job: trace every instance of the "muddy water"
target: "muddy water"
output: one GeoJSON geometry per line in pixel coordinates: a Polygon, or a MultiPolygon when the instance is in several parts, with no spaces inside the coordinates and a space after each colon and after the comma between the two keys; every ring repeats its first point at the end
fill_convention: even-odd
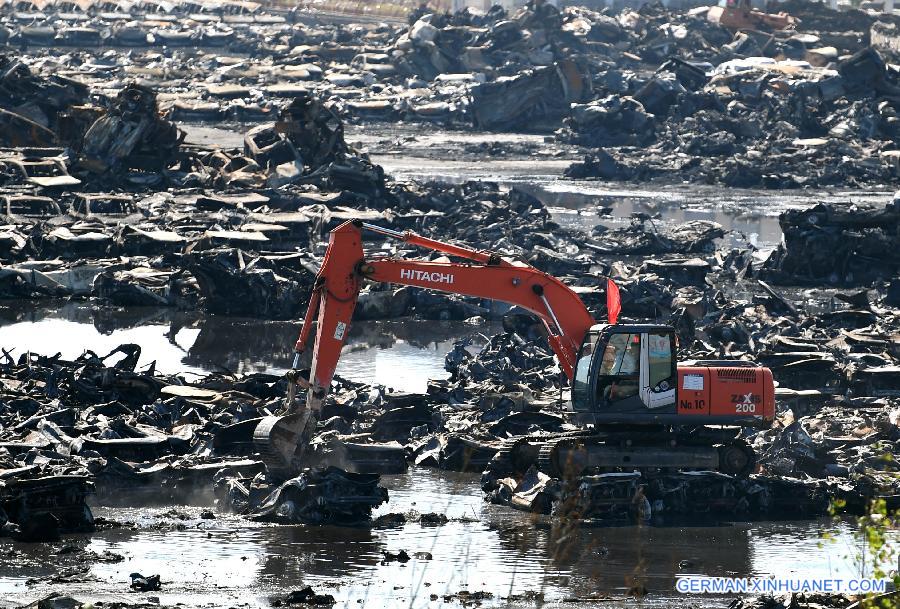
{"type": "MultiPolygon", "coordinates": [[[[853,560],[844,557],[852,552],[853,539],[847,525],[828,522],[722,523],[717,526],[629,526],[556,530],[548,522],[482,502],[476,476],[414,470],[408,475],[385,477],[391,501],[378,512],[441,512],[455,520],[437,528],[415,524],[383,529],[257,525],[223,513],[217,520],[201,520],[198,507],[180,508],[178,518],[161,509],[108,510],[98,506],[96,513],[139,523],[139,530],[112,530],[65,540],[95,552],[112,551],[127,558],[119,564],[94,564],[76,583],[48,584],[44,579],[55,572],[51,553],[59,548],[30,547],[0,539],[0,555],[7,556],[11,548],[28,557],[0,567],[0,595],[8,604],[30,600],[55,589],[78,597],[139,599],[147,596],[125,594],[131,572],[159,573],[165,583],[162,593],[153,593],[164,603],[267,606],[268,599],[307,585],[334,595],[342,607],[432,607],[429,596],[454,594],[462,590],[492,592],[487,606],[505,606],[507,597],[540,592],[548,602],[566,606],[602,597],[622,600],[635,585],[648,589],[647,606],[687,605],[687,599],[672,592],[676,574],[697,573],[726,576],[850,576],[857,572],[853,560]],[[407,564],[382,564],[383,552],[404,549],[414,558],[407,564]],[[822,541],[825,532],[835,536],[835,541],[822,541]],[[183,525],[183,530],[171,530],[172,522],[183,525]],[[163,531],[153,527],[164,522],[163,531]]],[[[691,606],[724,606],[723,598],[691,599],[691,606]]]]}
{"type": "MultiPolygon", "coordinates": [[[[787,209],[808,207],[820,202],[839,201],[884,204],[891,198],[889,192],[856,190],[772,191],[737,189],[698,185],[660,185],[622,184],[599,181],[563,179],[563,171],[582,154],[576,147],[549,141],[542,135],[462,132],[425,125],[393,125],[366,124],[346,126],[346,139],[351,145],[370,154],[372,161],[383,166],[388,174],[399,180],[438,180],[455,183],[471,180],[491,181],[530,192],[544,202],[560,224],[589,230],[599,224],[613,228],[627,224],[635,212],[654,216],[658,226],[694,220],[713,220],[734,232],[726,241],[732,245],[748,244],[767,251],[782,239],[777,215],[787,209]],[[478,146],[495,146],[506,152],[487,157],[478,146]],[[611,208],[610,214],[598,215],[601,208],[611,208]]],[[[188,141],[210,145],[242,147],[242,130],[238,125],[230,129],[187,124],[188,141]]]]}

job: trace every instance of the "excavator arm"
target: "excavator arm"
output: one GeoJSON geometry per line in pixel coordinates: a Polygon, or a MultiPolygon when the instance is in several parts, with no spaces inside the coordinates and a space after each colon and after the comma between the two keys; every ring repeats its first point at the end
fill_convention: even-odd
{"type": "MultiPolygon", "coordinates": [[[[540,318],[547,330],[549,343],[559,360],[562,369],[571,381],[581,341],[595,321],[575,292],[559,280],[525,263],[504,259],[497,254],[466,248],[424,237],[408,231],[402,232],[358,222],[345,222],[331,232],[329,245],[316,281],[296,347],[295,370],[316,320],[316,330],[306,406],[313,411],[318,411],[331,383],[362,285],[365,280],[420,287],[446,292],[503,301],[523,307],[540,318]],[[460,258],[463,262],[415,260],[391,257],[365,257],[362,245],[362,230],[370,230],[407,243],[460,258]]],[[[305,386],[307,382],[295,376],[293,380],[305,386]]]]}

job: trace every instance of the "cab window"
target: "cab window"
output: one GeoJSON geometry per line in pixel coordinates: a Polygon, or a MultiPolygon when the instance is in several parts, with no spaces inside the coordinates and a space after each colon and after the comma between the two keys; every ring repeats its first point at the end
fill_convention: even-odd
{"type": "Polygon", "coordinates": [[[592,359],[596,347],[597,335],[590,335],[583,344],[577,360],[573,383],[572,394],[573,404],[577,409],[591,407],[589,401],[591,380],[590,376],[592,359]]]}
{"type": "Polygon", "coordinates": [[[599,402],[609,404],[637,396],[639,380],[641,342],[640,333],[619,333],[610,335],[603,356],[598,372],[597,395],[599,402]]]}
{"type": "Polygon", "coordinates": [[[640,334],[622,334],[610,335],[604,354],[599,372],[599,376],[629,376],[638,374],[640,362],[640,334]]]}
{"type": "Polygon", "coordinates": [[[649,386],[654,391],[665,391],[674,387],[674,370],[672,334],[648,333],[649,386]]]}

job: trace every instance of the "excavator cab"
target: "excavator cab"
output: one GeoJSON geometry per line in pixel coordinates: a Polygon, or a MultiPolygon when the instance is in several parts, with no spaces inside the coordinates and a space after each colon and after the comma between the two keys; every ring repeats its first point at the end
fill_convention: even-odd
{"type": "Polygon", "coordinates": [[[577,413],[590,413],[597,419],[626,420],[641,419],[645,416],[676,415],[676,341],[673,329],[667,326],[649,325],[613,325],[601,324],[592,327],[587,334],[579,352],[572,386],[572,408],[577,413]]]}

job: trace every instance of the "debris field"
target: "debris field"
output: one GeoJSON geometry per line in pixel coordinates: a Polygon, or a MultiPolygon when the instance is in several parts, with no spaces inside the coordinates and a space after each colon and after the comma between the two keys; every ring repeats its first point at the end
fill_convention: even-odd
{"type": "MultiPolygon", "coordinates": [[[[215,373],[199,378],[139,365],[141,344],[69,358],[0,341],[0,537],[43,544],[122,523],[95,518],[91,504],[176,505],[203,499],[218,510],[264,523],[377,527],[404,515],[372,516],[391,500],[379,477],[418,468],[480,473],[484,500],[557,522],[630,523],[694,517],[748,520],[822,517],[838,502],[847,513],[862,514],[873,498],[900,509],[900,197],[892,194],[900,181],[900,73],[895,16],[793,0],[777,5],[798,20],[790,29],[729,28],[710,6],[670,10],[658,4],[612,11],[534,2],[518,10],[411,11],[405,20],[330,22],[304,10],[275,10],[244,2],[4,2],[0,10],[0,231],[0,299],[35,306],[85,300],[100,309],[149,307],[276,320],[299,320],[306,310],[331,230],[348,220],[360,220],[521,260],[573,287],[595,319],[607,319],[607,278],[620,285],[624,322],[669,324],[676,329],[683,360],[753,360],[773,370],[778,417],[772,428],[741,432],[758,459],[747,478],[706,471],[598,471],[569,480],[542,469],[536,446],[550,438],[581,433],[565,411],[570,391],[540,323],[523,308],[417,288],[371,283],[361,292],[354,320],[502,320],[503,332],[478,341],[474,330],[446,354],[447,379],[433,379],[421,395],[335,377],[304,465],[288,476],[267,469],[254,429],[282,409],[289,382],[283,375],[215,373]],[[778,215],[783,240],[770,251],[728,242],[729,229],[707,219],[670,224],[642,212],[614,229],[600,223],[603,207],[583,210],[599,219],[590,230],[558,224],[545,201],[517,186],[485,181],[399,181],[346,139],[345,126],[411,124],[428,131],[543,133],[546,150],[525,149],[537,168],[549,154],[571,162],[560,180],[710,184],[748,189],[876,188],[884,194],[878,204],[830,201],[778,215]],[[239,148],[193,143],[187,133],[200,123],[243,134],[239,148]]],[[[420,258],[421,250],[367,233],[366,250],[420,258]]],[[[276,602],[283,606],[332,605],[335,598],[308,587],[276,602]]],[[[160,576],[132,574],[134,591],[159,591],[160,576]]],[[[487,158],[504,158],[510,151],[498,143],[471,150],[487,158]]],[[[770,599],[742,600],[738,608],[787,607],[770,599]]],[[[74,606],[57,596],[34,604],[37,609],[74,606]]],[[[446,515],[420,515],[440,527],[446,515]]]]}

